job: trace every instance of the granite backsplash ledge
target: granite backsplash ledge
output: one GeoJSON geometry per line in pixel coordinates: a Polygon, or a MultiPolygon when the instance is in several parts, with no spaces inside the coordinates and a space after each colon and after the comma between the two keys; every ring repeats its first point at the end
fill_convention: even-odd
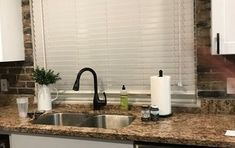
{"type": "Polygon", "coordinates": [[[201,98],[201,106],[199,107],[172,107],[173,112],[182,113],[195,113],[212,114],[235,114],[235,99],[233,98],[225,98],[227,99],[221,98],[222,99],[214,98],[201,98]]]}
{"type": "Polygon", "coordinates": [[[203,99],[201,102],[201,109],[203,113],[220,114],[235,114],[235,99],[233,98],[222,99],[206,98],[208,99],[203,99]]]}

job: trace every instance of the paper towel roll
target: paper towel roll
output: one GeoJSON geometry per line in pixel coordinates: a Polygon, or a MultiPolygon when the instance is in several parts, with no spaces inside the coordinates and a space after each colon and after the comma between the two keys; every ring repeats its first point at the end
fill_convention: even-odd
{"type": "Polygon", "coordinates": [[[150,78],[151,84],[151,105],[157,105],[159,108],[159,115],[162,116],[166,116],[171,114],[171,95],[170,80],[170,76],[165,76],[161,77],[157,76],[153,76],[150,78]]]}

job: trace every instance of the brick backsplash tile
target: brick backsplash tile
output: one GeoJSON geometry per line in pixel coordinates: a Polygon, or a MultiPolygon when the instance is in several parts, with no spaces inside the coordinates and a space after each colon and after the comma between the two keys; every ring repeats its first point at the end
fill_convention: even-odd
{"type": "MultiPolygon", "coordinates": [[[[210,48],[211,42],[210,44],[210,39],[207,37],[199,37],[201,38],[197,39],[197,44],[196,44],[198,48],[198,49],[203,51],[204,50],[208,50],[206,49],[210,48]]],[[[203,54],[203,52],[201,53],[202,52],[198,52],[198,54],[203,54]]]]}
{"type": "Polygon", "coordinates": [[[32,34],[32,32],[31,27],[26,27],[23,29],[24,33],[25,34],[32,34]]]}
{"type": "Polygon", "coordinates": [[[211,90],[216,91],[225,91],[225,89],[226,83],[223,81],[208,81],[210,82],[206,81],[201,81],[199,82],[198,83],[198,91],[213,91],[211,90]]]}
{"type": "Polygon", "coordinates": [[[9,82],[9,85],[12,89],[14,87],[15,88],[19,88],[17,87],[22,88],[26,87],[26,83],[24,82],[17,82],[13,81],[15,82],[9,82]]]}
{"type": "MultiPolygon", "coordinates": [[[[197,30],[197,34],[200,35],[201,38],[205,38],[209,39],[210,37],[210,30],[207,28],[202,28],[197,30]]],[[[208,40],[207,39],[207,41],[208,41],[208,40]]],[[[210,42],[210,41],[209,40],[209,42],[210,42]]]]}
{"type": "Polygon", "coordinates": [[[18,91],[19,94],[33,94],[34,93],[34,89],[32,88],[19,88],[18,91]]]}
{"type": "Polygon", "coordinates": [[[33,48],[31,40],[30,42],[25,42],[24,45],[25,48],[33,48]]]}
{"type": "Polygon", "coordinates": [[[29,57],[25,57],[25,59],[24,66],[33,66],[33,56],[27,56],[29,57]]]}
{"type": "Polygon", "coordinates": [[[27,28],[31,26],[31,23],[30,25],[31,21],[27,19],[23,19],[23,26],[27,27],[27,28]]]}
{"type": "Polygon", "coordinates": [[[225,80],[224,76],[220,73],[209,72],[207,73],[198,73],[198,82],[209,82],[218,81],[225,80]]]}
{"type": "Polygon", "coordinates": [[[32,67],[30,68],[26,68],[26,73],[31,74],[33,72],[34,68],[32,67]]]}
{"type": "Polygon", "coordinates": [[[8,81],[14,83],[12,82],[16,82],[16,75],[14,74],[9,74],[11,73],[7,74],[3,74],[1,75],[1,79],[7,79],[8,81]]]}
{"type": "Polygon", "coordinates": [[[3,67],[7,68],[8,67],[15,67],[16,66],[16,62],[1,62],[0,65],[1,69],[3,67]]]}
{"type": "Polygon", "coordinates": [[[6,92],[2,92],[2,94],[18,94],[18,89],[16,88],[8,88],[8,91],[6,92]]]}
{"type": "Polygon", "coordinates": [[[24,74],[25,73],[25,69],[22,67],[10,67],[12,68],[8,68],[9,73],[12,74],[24,74]]]}
{"type": "Polygon", "coordinates": [[[31,82],[27,82],[27,88],[34,88],[35,87],[35,83],[33,81],[31,82]]]}
{"type": "Polygon", "coordinates": [[[33,53],[33,52],[32,48],[26,48],[25,51],[25,56],[26,56],[29,57],[27,56],[32,57],[33,53]]]}
{"type": "Polygon", "coordinates": [[[22,0],[22,5],[24,6],[25,5],[29,5],[29,0],[22,0]]]}
{"type": "Polygon", "coordinates": [[[204,91],[198,91],[198,96],[204,98],[208,98],[206,97],[210,98],[212,97],[215,98],[225,98],[226,96],[226,92],[224,91],[215,91],[217,90],[210,91],[206,91],[202,90],[204,91]]]}
{"type": "Polygon", "coordinates": [[[32,79],[32,75],[28,74],[20,74],[18,75],[17,73],[16,77],[18,81],[31,81],[32,79]]]}
{"type": "Polygon", "coordinates": [[[24,38],[25,42],[30,42],[32,37],[31,34],[24,34],[24,38]]]}
{"type": "Polygon", "coordinates": [[[8,71],[8,69],[4,67],[3,67],[1,68],[0,69],[0,74],[6,74],[8,71]]]}

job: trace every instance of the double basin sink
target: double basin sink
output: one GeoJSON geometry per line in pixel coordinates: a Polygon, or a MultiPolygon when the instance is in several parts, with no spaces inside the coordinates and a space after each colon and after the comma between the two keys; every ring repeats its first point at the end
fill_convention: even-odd
{"type": "Polygon", "coordinates": [[[114,129],[121,128],[130,125],[135,118],[134,116],[124,115],[103,114],[99,115],[94,115],[79,113],[49,113],[41,116],[37,119],[32,122],[34,124],[54,125],[61,126],[68,126],[87,127],[99,128],[114,129]]]}

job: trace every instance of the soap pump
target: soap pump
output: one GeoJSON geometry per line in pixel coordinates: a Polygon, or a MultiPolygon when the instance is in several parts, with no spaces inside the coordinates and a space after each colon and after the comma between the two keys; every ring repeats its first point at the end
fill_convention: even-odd
{"type": "Polygon", "coordinates": [[[125,85],[123,85],[121,90],[120,93],[120,108],[123,110],[128,110],[128,95],[125,85]]]}

